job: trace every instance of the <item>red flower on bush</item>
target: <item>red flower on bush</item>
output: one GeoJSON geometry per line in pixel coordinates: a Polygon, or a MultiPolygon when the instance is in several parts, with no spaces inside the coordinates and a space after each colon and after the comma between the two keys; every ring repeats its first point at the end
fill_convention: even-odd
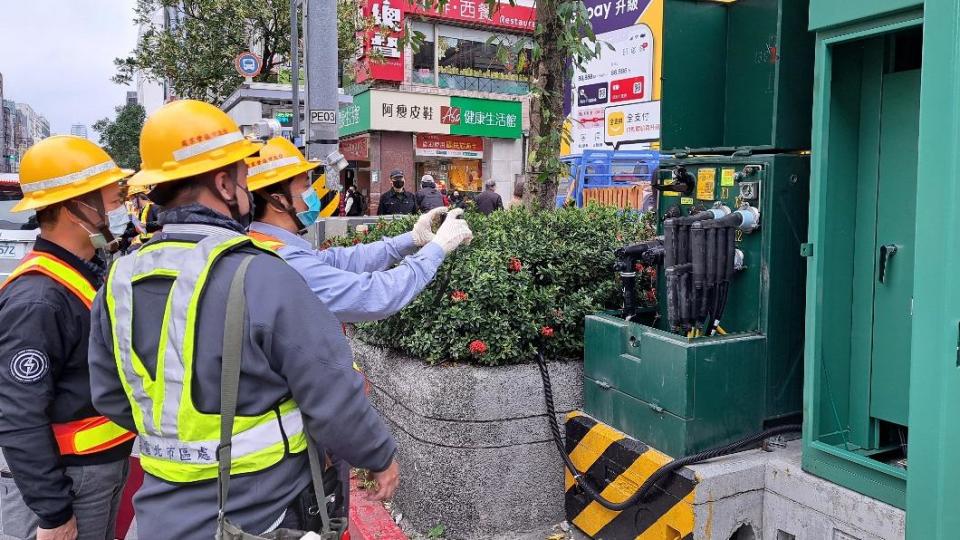
{"type": "Polygon", "coordinates": [[[647,267],[646,270],[647,275],[651,277],[655,277],[657,275],[657,271],[656,268],[651,266],[652,267],[647,267]]]}
{"type": "Polygon", "coordinates": [[[656,301],[656,288],[652,288],[646,292],[646,297],[648,301],[652,303],[656,301]]]}
{"type": "Polygon", "coordinates": [[[361,241],[362,240],[358,237],[353,239],[353,244],[356,245],[360,243],[361,241]]]}
{"type": "Polygon", "coordinates": [[[469,350],[471,354],[478,355],[484,355],[487,351],[487,345],[481,340],[473,340],[469,345],[469,350]]]}
{"type": "Polygon", "coordinates": [[[455,302],[460,302],[464,301],[468,299],[468,294],[460,290],[455,290],[451,295],[451,299],[455,302]]]}
{"type": "Polygon", "coordinates": [[[541,329],[541,335],[546,338],[552,338],[554,335],[554,329],[550,326],[543,326],[541,329]]]}
{"type": "Polygon", "coordinates": [[[508,264],[508,270],[515,273],[520,272],[522,268],[522,264],[520,260],[516,257],[512,257],[508,264]]]}
{"type": "Polygon", "coordinates": [[[644,265],[641,263],[635,263],[635,265],[634,270],[637,272],[643,272],[644,270],[644,265]]]}

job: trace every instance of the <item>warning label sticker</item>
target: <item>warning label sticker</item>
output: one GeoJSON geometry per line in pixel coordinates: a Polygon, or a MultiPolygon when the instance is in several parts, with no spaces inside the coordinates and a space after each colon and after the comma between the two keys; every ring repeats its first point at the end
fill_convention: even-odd
{"type": "Polygon", "coordinates": [[[696,198],[702,200],[713,200],[714,198],[716,179],[716,169],[710,168],[702,168],[698,170],[697,181],[696,198]]]}
{"type": "Polygon", "coordinates": [[[721,187],[731,187],[735,185],[735,169],[731,168],[725,168],[721,170],[721,187]]]}

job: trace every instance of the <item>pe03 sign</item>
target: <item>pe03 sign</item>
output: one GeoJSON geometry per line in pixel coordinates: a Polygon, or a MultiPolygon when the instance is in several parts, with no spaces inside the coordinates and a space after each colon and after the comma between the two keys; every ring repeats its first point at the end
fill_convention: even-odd
{"type": "Polygon", "coordinates": [[[310,110],[310,122],[314,124],[337,124],[337,112],[334,110],[310,110]]]}

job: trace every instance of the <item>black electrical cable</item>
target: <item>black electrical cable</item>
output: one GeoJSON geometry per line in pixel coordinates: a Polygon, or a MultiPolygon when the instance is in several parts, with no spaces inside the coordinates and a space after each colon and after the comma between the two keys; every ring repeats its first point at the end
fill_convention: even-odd
{"type": "Polygon", "coordinates": [[[604,498],[600,492],[582,472],[578,471],[564,448],[554,404],[551,382],[542,350],[538,347],[536,357],[541,375],[548,418],[554,442],[566,467],[571,473],[575,481],[584,491],[591,500],[612,511],[623,511],[641,502],[658,482],[665,479],[675,471],[683,467],[740,451],[753,446],[767,438],[778,435],[802,431],[800,425],[787,425],[775,427],[728,444],[669,462],[650,475],[633,495],[621,503],[614,503],[604,498]]]}

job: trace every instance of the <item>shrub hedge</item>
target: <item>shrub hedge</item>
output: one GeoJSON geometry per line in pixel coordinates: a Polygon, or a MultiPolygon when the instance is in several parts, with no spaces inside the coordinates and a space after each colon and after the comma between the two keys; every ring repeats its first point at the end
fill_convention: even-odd
{"type": "MultiPolygon", "coordinates": [[[[569,208],[533,213],[521,208],[495,212],[489,216],[469,211],[465,216],[474,232],[474,241],[448,257],[427,289],[403,311],[381,322],[360,324],[357,335],[366,341],[397,350],[430,363],[453,361],[495,365],[532,361],[535,349],[541,342],[548,357],[556,359],[582,359],[584,315],[622,306],[619,279],[613,271],[615,248],[648,239],[654,234],[649,216],[592,205],[581,209],[569,208]]],[[[415,216],[380,222],[365,232],[337,240],[339,245],[371,242],[411,230],[415,216]]],[[[641,287],[650,295],[655,278],[653,269],[642,272],[641,287]]]]}

